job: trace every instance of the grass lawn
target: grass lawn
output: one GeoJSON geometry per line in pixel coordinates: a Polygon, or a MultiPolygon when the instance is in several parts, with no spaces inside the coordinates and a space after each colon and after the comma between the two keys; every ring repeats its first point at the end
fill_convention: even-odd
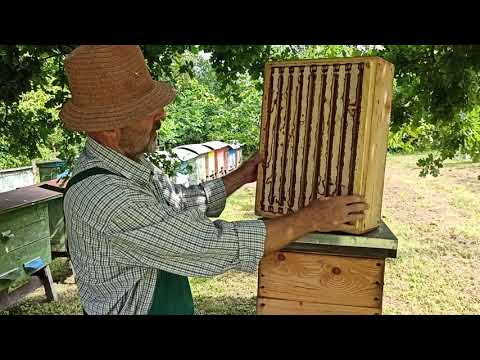
{"type": "MultiPolygon", "coordinates": [[[[387,259],[385,274],[384,299],[384,314],[480,314],[480,164],[448,162],[438,178],[419,178],[416,164],[417,155],[388,155],[383,206],[383,219],[399,239],[398,257],[394,259],[387,259]]],[[[225,274],[211,278],[190,278],[198,314],[255,314],[257,275],[231,271],[225,274]]],[[[52,272],[60,300],[55,303],[45,303],[43,289],[39,289],[18,305],[0,314],[81,314],[81,309],[77,289],[70,271],[64,259],[56,259],[52,265],[52,272]]],[[[220,218],[226,220],[254,219],[255,186],[247,185],[229,198],[224,212],[220,218]]]]}

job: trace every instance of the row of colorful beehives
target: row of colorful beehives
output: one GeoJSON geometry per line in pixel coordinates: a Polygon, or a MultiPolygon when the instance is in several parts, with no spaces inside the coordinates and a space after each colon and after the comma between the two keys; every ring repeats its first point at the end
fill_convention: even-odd
{"type": "MultiPolygon", "coordinates": [[[[61,167],[55,162],[48,162],[50,167],[55,167],[56,172],[50,172],[41,177],[41,183],[35,184],[4,192],[0,196],[0,292],[12,290],[32,273],[40,268],[49,264],[51,260],[51,254],[55,256],[66,256],[66,237],[63,217],[62,194],[62,187],[55,178],[59,175],[61,167]]],[[[189,164],[193,170],[187,175],[186,181],[179,181],[188,186],[223,176],[238,167],[242,160],[241,145],[213,141],[202,144],[194,144],[179,146],[173,150],[184,164],[189,164]]]]}
{"type": "Polygon", "coordinates": [[[212,141],[200,144],[191,144],[179,146],[172,150],[182,162],[182,165],[189,164],[192,168],[191,172],[183,176],[183,180],[180,180],[183,174],[178,174],[177,178],[177,182],[184,183],[188,183],[189,185],[196,184],[223,176],[238,167],[242,160],[242,150],[241,145],[235,144],[229,144],[218,141],[212,141]]]}

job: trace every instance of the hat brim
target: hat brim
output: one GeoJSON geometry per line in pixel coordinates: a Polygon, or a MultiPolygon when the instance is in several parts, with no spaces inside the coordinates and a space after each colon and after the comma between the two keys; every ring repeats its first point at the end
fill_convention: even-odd
{"type": "Polygon", "coordinates": [[[176,93],[172,86],[166,82],[154,81],[154,86],[150,92],[133,102],[122,104],[109,106],[81,107],[75,105],[70,98],[64,105],[60,113],[60,118],[64,123],[66,128],[77,131],[97,131],[108,130],[125,127],[147,116],[153,112],[169,104],[175,99],[176,93]]]}

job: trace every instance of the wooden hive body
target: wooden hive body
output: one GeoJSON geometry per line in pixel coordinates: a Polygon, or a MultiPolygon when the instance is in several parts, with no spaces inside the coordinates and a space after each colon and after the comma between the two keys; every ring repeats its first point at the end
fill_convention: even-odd
{"type": "Polygon", "coordinates": [[[355,194],[365,196],[370,207],[365,220],[356,222],[354,234],[369,232],[380,224],[387,145],[393,81],[393,65],[379,57],[359,57],[351,58],[310,60],[266,63],[265,72],[260,150],[265,158],[258,172],[255,214],[268,218],[295,212],[320,196],[329,196],[355,194]]]}

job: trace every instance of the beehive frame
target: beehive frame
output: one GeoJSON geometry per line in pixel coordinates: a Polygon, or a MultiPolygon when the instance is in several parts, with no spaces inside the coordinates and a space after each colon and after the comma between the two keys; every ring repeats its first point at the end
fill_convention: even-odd
{"type": "Polygon", "coordinates": [[[279,216],[295,212],[320,196],[328,196],[354,194],[365,196],[370,208],[364,221],[357,221],[354,233],[359,234],[372,230],[380,224],[388,130],[390,117],[394,66],[380,57],[356,57],[279,62],[270,62],[265,65],[260,151],[265,158],[258,171],[255,211],[257,215],[267,218],[279,216]]]}

